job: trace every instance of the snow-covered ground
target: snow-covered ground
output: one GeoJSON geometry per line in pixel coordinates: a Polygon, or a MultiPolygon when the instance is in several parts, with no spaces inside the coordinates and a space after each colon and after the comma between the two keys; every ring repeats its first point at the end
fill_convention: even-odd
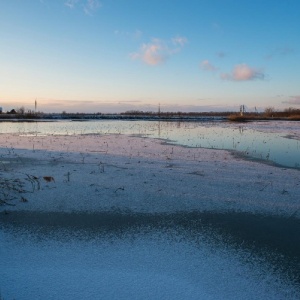
{"type": "MultiPolygon", "coordinates": [[[[240,159],[226,151],[191,148],[163,144],[157,140],[119,135],[35,136],[21,136],[17,134],[0,134],[0,179],[2,204],[0,208],[0,290],[3,299],[249,299],[299,299],[299,273],[295,272],[292,260],[296,256],[287,250],[272,249],[273,241],[254,240],[237,228],[227,234],[221,233],[223,219],[215,215],[265,216],[266,220],[273,217],[284,220],[292,220],[298,227],[300,215],[300,174],[298,170],[281,168],[240,159]],[[283,259],[282,265],[275,265],[283,259]]],[[[266,221],[263,226],[268,227],[271,223],[266,221]]],[[[285,240],[285,249],[290,242],[285,240]]],[[[296,257],[296,265],[300,260],[296,257]]]]}

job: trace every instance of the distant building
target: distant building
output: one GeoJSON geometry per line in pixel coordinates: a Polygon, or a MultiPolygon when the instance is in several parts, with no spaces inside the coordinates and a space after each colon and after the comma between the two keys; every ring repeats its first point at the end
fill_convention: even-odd
{"type": "Polygon", "coordinates": [[[2,107],[0,107],[0,113],[2,113],[2,107]]]}

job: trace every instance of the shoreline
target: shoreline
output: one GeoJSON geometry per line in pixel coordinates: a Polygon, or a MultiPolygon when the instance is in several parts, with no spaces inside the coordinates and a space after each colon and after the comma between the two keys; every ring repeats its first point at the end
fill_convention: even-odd
{"type": "Polygon", "coordinates": [[[129,121],[151,121],[174,122],[203,122],[207,121],[222,122],[243,123],[256,122],[281,121],[290,121],[295,122],[300,121],[300,116],[280,117],[252,116],[226,115],[210,115],[188,116],[161,116],[155,115],[151,116],[145,115],[124,115],[120,114],[98,115],[93,115],[89,114],[81,116],[80,114],[70,114],[70,116],[62,116],[59,114],[50,114],[47,116],[31,117],[13,116],[6,116],[4,117],[0,115],[0,123],[3,122],[49,122],[70,121],[77,122],[100,121],[110,120],[129,121]]]}

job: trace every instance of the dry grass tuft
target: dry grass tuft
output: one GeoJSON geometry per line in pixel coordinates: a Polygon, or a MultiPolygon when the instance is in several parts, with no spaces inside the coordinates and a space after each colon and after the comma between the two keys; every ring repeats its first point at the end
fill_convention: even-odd
{"type": "Polygon", "coordinates": [[[15,200],[19,198],[19,194],[27,192],[24,188],[25,184],[21,179],[15,178],[9,178],[11,179],[5,178],[0,178],[0,205],[8,205],[12,206],[16,205],[8,202],[15,200]]]}
{"type": "Polygon", "coordinates": [[[47,182],[55,182],[55,181],[54,177],[50,176],[43,176],[43,179],[47,182]]]}

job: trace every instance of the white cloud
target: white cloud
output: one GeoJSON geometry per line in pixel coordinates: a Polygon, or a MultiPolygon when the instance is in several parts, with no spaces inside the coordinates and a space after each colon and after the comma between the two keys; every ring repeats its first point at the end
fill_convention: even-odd
{"type": "Polygon", "coordinates": [[[207,60],[205,60],[201,62],[200,67],[202,70],[209,71],[216,71],[217,69],[216,67],[207,60]]]}
{"type": "Polygon", "coordinates": [[[221,73],[221,78],[225,80],[242,81],[246,81],[258,79],[264,80],[265,76],[263,72],[257,69],[249,67],[247,64],[238,64],[240,65],[236,65],[232,71],[233,72],[227,73],[221,73]]]}
{"type": "Polygon", "coordinates": [[[135,60],[139,59],[143,61],[145,63],[149,65],[157,65],[163,63],[168,57],[168,52],[166,46],[161,40],[157,39],[153,39],[151,43],[145,44],[143,44],[139,52],[131,54],[131,58],[135,60]]]}
{"type": "Polygon", "coordinates": [[[171,42],[164,41],[159,39],[152,39],[150,43],[144,43],[141,47],[139,51],[130,54],[131,59],[136,60],[140,60],[146,64],[152,66],[159,65],[163,63],[172,55],[181,51],[181,50],[186,43],[187,39],[183,37],[178,37],[171,39],[171,42]]]}

